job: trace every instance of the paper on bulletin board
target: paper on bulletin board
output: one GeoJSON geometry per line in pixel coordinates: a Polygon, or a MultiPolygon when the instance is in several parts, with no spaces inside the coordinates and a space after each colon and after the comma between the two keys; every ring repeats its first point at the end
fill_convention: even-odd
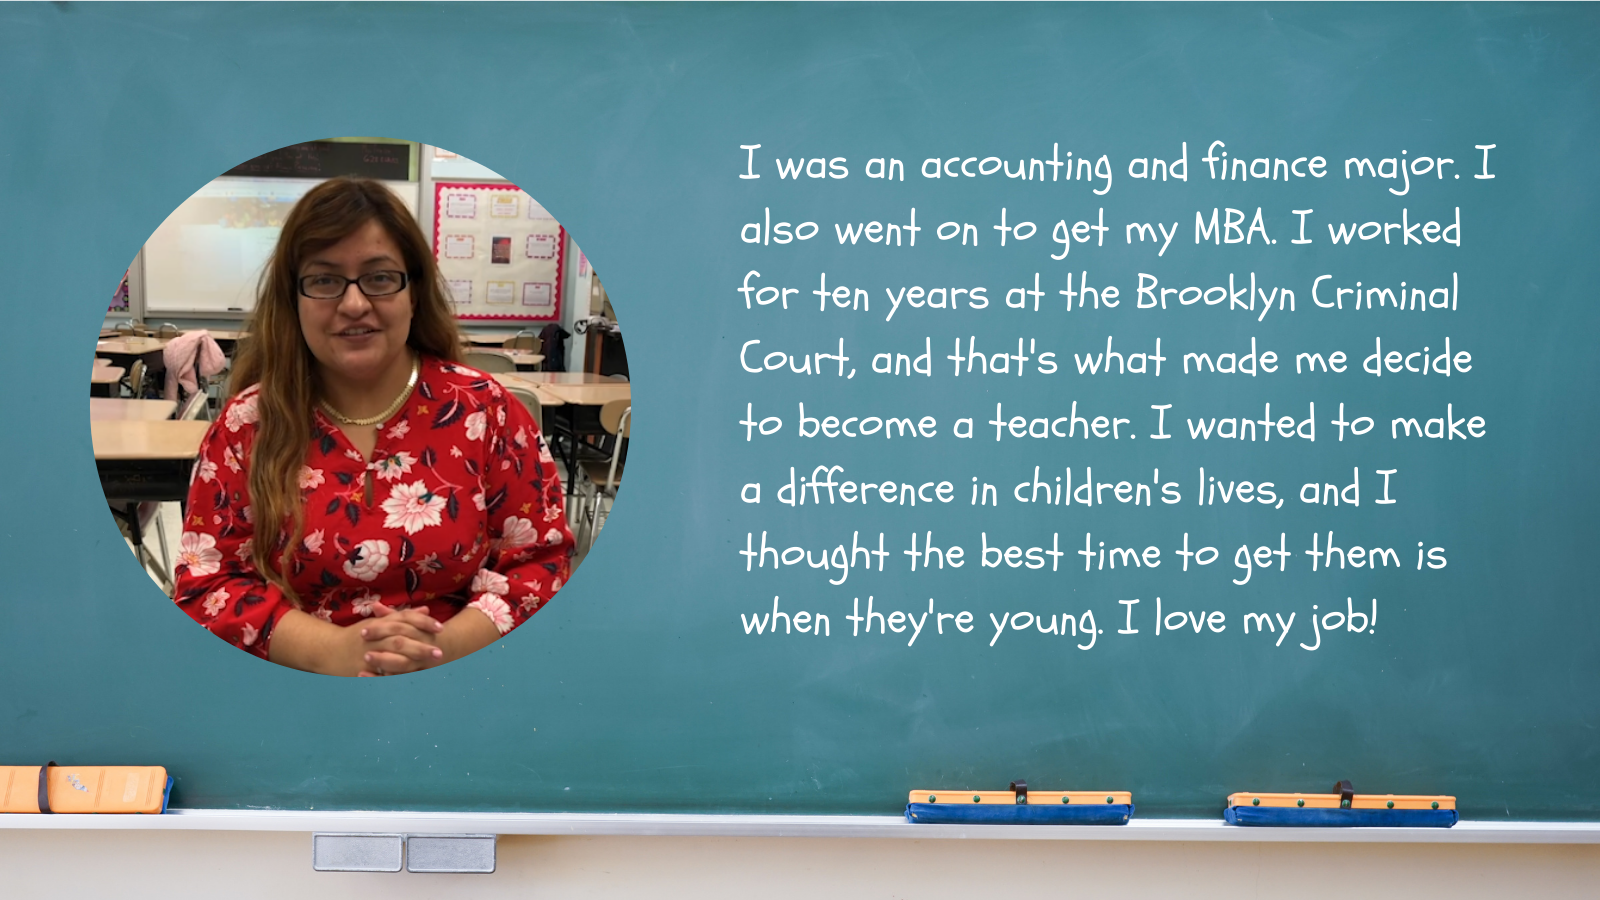
{"type": "MultiPolygon", "coordinates": [[[[111,313],[129,311],[130,305],[129,271],[125,271],[118,287],[114,293],[107,311],[111,313]]],[[[531,242],[534,238],[530,236],[531,242]]]]}
{"type": "Polygon", "coordinates": [[[452,305],[459,319],[559,322],[565,230],[531,197],[513,185],[503,183],[439,182],[435,183],[435,256],[452,293],[452,305]]]}

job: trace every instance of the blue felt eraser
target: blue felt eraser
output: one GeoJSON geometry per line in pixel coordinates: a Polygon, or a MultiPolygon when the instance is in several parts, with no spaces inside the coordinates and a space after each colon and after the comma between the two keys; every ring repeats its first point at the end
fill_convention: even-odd
{"type": "Polygon", "coordinates": [[[1224,819],[1229,825],[1281,827],[1413,827],[1450,828],[1459,820],[1456,809],[1364,809],[1231,806],[1224,811],[1224,819]]]}
{"type": "Polygon", "coordinates": [[[1134,804],[1073,804],[1069,805],[1011,804],[909,803],[905,811],[906,821],[917,824],[1069,825],[1124,825],[1134,813],[1134,804]]]}

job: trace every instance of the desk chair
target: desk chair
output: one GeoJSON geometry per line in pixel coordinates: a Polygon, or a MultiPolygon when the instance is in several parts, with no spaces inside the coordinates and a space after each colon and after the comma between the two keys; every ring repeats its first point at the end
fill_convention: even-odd
{"type": "MultiPolygon", "coordinates": [[[[124,533],[134,548],[136,559],[154,576],[171,597],[175,587],[170,575],[172,567],[164,521],[160,514],[162,503],[145,501],[140,503],[109,501],[112,514],[118,519],[124,533]],[[156,559],[144,542],[144,536],[150,532],[153,523],[160,550],[160,560],[156,559]]],[[[174,418],[180,420],[199,420],[208,400],[205,392],[195,392],[175,413],[174,418]]]]}
{"type": "MultiPolygon", "coordinates": [[[[529,331],[524,330],[506,341],[503,345],[505,349],[521,351],[537,354],[541,353],[542,345],[541,338],[529,331]]],[[[542,362],[533,366],[534,370],[542,369],[542,362]]]]}
{"type": "Polygon", "coordinates": [[[528,389],[517,387],[506,387],[505,390],[512,396],[520,401],[531,414],[535,422],[543,432],[542,408],[538,396],[528,389]]]}
{"type": "Polygon", "coordinates": [[[121,531],[131,544],[137,560],[158,583],[170,598],[176,588],[170,574],[172,569],[164,525],[159,513],[160,503],[135,503],[108,499],[109,510],[118,523],[121,531]],[[162,557],[158,561],[144,542],[144,537],[149,531],[153,519],[162,557]]]}
{"type": "Polygon", "coordinates": [[[188,407],[184,407],[186,414],[178,416],[184,419],[198,419],[215,420],[215,409],[220,407],[220,397],[226,396],[217,385],[227,383],[232,370],[226,366],[218,375],[210,376],[203,374],[200,368],[200,361],[197,354],[194,370],[197,388],[195,395],[191,396],[187,402],[192,406],[196,396],[202,398],[198,408],[194,410],[192,415],[188,414],[188,407]]]}
{"type": "Polygon", "coordinates": [[[529,331],[520,331],[514,336],[506,340],[503,345],[504,349],[525,351],[533,353],[539,353],[542,345],[541,338],[529,331]]]}
{"type": "Polygon", "coordinates": [[[160,338],[175,338],[181,333],[175,324],[169,323],[162,323],[156,331],[156,336],[160,338]]]}
{"type": "Polygon", "coordinates": [[[177,420],[198,420],[204,418],[203,414],[206,410],[209,397],[207,392],[203,389],[197,391],[188,398],[175,416],[177,420]]]}
{"type": "Polygon", "coordinates": [[[515,364],[509,357],[493,353],[470,352],[463,354],[463,364],[487,373],[512,373],[516,371],[515,364]]]}
{"type": "Polygon", "coordinates": [[[211,379],[207,390],[210,400],[205,416],[210,420],[215,422],[222,407],[230,395],[232,371],[230,358],[230,366],[211,379]]]}
{"type": "Polygon", "coordinates": [[[143,395],[145,375],[145,365],[142,359],[135,359],[128,368],[127,382],[132,399],[142,399],[143,395]]]}
{"type": "MultiPolygon", "coordinates": [[[[544,431],[544,421],[542,413],[542,406],[536,394],[527,389],[518,387],[506,387],[505,390],[513,397],[520,401],[530,413],[543,434],[544,431]]],[[[550,435],[545,434],[544,438],[548,446],[553,439],[550,435]]],[[[573,473],[567,472],[564,477],[570,482],[573,473]]]]}
{"type": "Polygon", "coordinates": [[[584,461],[582,466],[592,491],[589,497],[589,511],[584,520],[585,543],[584,553],[590,549],[614,501],[622,474],[621,466],[630,429],[631,411],[631,400],[622,399],[608,402],[600,410],[600,423],[607,433],[613,436],[613,444],[608,466],[594,461],[584,461]]]}

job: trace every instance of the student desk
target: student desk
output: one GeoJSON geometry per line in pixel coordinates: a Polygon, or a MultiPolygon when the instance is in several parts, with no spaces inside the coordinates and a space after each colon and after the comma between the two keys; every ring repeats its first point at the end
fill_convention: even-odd
{"type": "Polygon", "coordinates": [[[608,382],[604,383],[537,383],[540,393],[553,396],[562,400],[564,404],[579,406],[602,406],[615,400],[631,400],[631,384],[624,382],[608,382]]]}
{"type": "Polygon", "coordinates": [[[517,377],[529,382],[544,384],[612,384],[627,383],[611,377],[588,372],[529,372],[518,373],[517,377]]]}
{"type": "Polygon", "coordinates": [[[211,423],[201,420],[160,420],[123,418],[91,420],[92,442],[104,494],[108,499],[131,501],[169,501],[186,499],[191,470],[203,438],[211,423]]]}
{"type": "Polygon", "coordinates": [[[495,354],[509,358],[519,367],[525,366],[532,368],[543,362],[545,355],[522,350],[514,350],[498,347],[473,346],[470,352],[495,354]]]}
{"type": "Polygon", "coordinates": [[[464,331],[461,334],[461,339],[464,344],[479,346],[502,347],[507,340],[516,336],[517,332],[498,332],[464,331]]]}
{"type": "Polygon", "coordinates": [[[231,359],[237,348],[239,342],[249,337],[249,331],[230,329],[208,329],[191,329],[191,331],[205,331],[216,342],[226,355],[231,359]]]}
{"type": "Polygon", "coordinates": [[[170,419],[177,406],[176,401],[111,398],[90,398],[90,421],[113,421],[124,420],[157,421],[170,419]]]}
{"type": "Polygon", "coordinates": [[[167,338],[143,337],[134,336],[102,340],[97,343],[96,353],[112,356],[144,356],[160,353],[171,339],[167,338]]]}
{"type": "Polygon", "coordinates": [[[91,396],[110,397],[114,387],[119,383],[125,373],[124,368],[107,364],[102,364],[97,360],[96,364],[92,366],[91,379],[91,396]]]}
{"type": "Polygon", "coordinates": [[[171,338],[135,337],[125,337],[108,340],[102,340],[97,343],[95,354],[110,357],[114,365],[129,368],[135,359],[143,359],[147,373],[164,370],[163,350],[171,338]]]}
{"type": "MultiPolygon", "coordinates": [[[[544,373],[526,372],[516,373],[496,373],[492,376],[506,387],[516,387],[533,393],[539,401],[542,409],[548,409],[567,406],[565,400],[547,390],[549,384],[534,380],[534,376],[544,373]]],[[[573,470],[576,450],[571,439],[560,441],[563,446],[560,455],[569,472],[567,491],[569,497],[573,490],[571,474],[573,470]]],[[[554,425],[554,419],[549,415],[542,416],[546,438],[554,448],[556,434],[549,426],[554,425]]],[[[567,410],[563,421],[567,426],[568,434],[571,435],[571,411],[567,410]]]]}
{"type": "Polygon", "coordinates": [[[530,391],[538,398],[542,406],[563,406],[565,401],[545,390],[548,385],[536,381],[529,377],[540,373],[519,373],[494,373],[493,377],[503,385],[507,387],[515,387],[530,391]]]}
{"type": "Polygon", "coordinates": [[[578,437],[606,433],[599,423],[598,408],[613,400],[631,400],[631,387],[629,383],[612,381],[567,383],[545,380],[538,376],[565,375],[581,375],[585,373],[518,373],[495,375],[502,384],[531,390],[540,400],[542,406],[559,407],[558,415],[564,428],[562,459],[568,473],[567,493],[570,497],[574,491],[578,437]]]}
{"type": "Polygon", "coordinates": [[[546,383],[536,385],[540,394],[559,398],[563,404],[561,413],[568,431],[566,463],[569,474],[568,495],[572,495],[576,479],[571,474],[576,464],[579,436],[607,434],[599,422],[599,407],[615,400],[631,400],[631,384],[624,382],[579,384],[546,383]]]}

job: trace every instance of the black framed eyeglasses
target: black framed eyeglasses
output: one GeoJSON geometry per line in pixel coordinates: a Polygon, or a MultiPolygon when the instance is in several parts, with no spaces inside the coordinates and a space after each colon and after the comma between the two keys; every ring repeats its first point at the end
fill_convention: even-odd
{"type": "Polygon", "coordinates": [[[298,283],[300,293],[309,298],[323,300],[336,300],[343,297],[351,283],[355,283],[365,297],[370,299],[391,296],[405,289],[409,280],[406,272],[395,270],[381,270],[364,274],[353,280],[337,274],[321,273],[302,276],[298,283]]]}

